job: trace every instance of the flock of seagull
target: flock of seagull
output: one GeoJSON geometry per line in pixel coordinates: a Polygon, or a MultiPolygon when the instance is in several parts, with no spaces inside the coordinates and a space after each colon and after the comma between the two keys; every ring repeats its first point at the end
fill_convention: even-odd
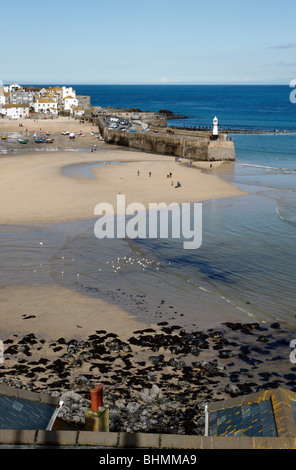
{"type": "Polygon", "coordinates": [[[121,258],[119,257],[118,256],[116,260],[107,261],[106,264],[111,264],[111,266],[114,272],[118,272],[121,268],[123,268],[127,265],[133,265],[133,264],[141,266],[141,267],[143,271],[148,267],[156,265],[156,270],[160,270],[159,269],[160,262],[158,262],[152,261],[147,258],[143,257],[140,259],[125,256],[121,258]]]}
{"type": "MultiPolygon", "coordinates": [[[[122,257],[118,257],[114,260],[109,260],[104,263],[110,266],[115,273],[119,272],[123,268],[124,268],[128,265],[133,265],[141,267],[144,272],[147,268],[155,266],[155,269],[158,270],[160,269],[160,262],[158,261],[150,260],[145,257],[136,258],[126,256],[122,257]]],[[[98,271],[101,272],[103,268],[98,268],[98,271]]],[[[65,257],[61,255],[61,259],[65,260],[65,257]]],[[[79,277],[81,273],[77,273],[76,276],[79,277]]],[[[39,245],[43,245],[43,242],[39,242],[39,245]]],[[[62,276],[64,275],[64,271],[61,271],[62,276]]],[[[72,262],[76,261],[72,257],[72,262]]],[[[36,269],[33,271],[36,272],[36,269]]],[[[42,267],[42,265],[39,266],[42,267]]]]}

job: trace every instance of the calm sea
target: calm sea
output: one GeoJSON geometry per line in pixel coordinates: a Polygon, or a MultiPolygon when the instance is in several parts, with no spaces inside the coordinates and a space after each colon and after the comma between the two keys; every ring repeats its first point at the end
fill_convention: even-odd
{"type": "Polygon", "coordinates": [[[232,134],[236,150],[236,162],[219,170],[219,175],[247,192],[246,196],[203,202],[203,245],[197,250],[183,250],[181,241],[169,240],[98,241],[93,235],[93,222],[88,221],[72,224],[62,224],[44,229],[22,228],[22,239],[8,228],[1,240],[1,253],[5,253],[4,271],[8,282],[44,282],[48,279],[90,295],[103,297],[150,321],[169,320],[186,324],[213,325],[229,320],[244,321],[281,322],[295,328],[296,286],[295,252],[296,241],[296,134],[284,132],[296,130],[296,105],[289,101],[290,88],[283,86],[76,86],[77,94],[90,95],[92,105],[133,108],[156,111],[163,108],[188,116],[187,120],[171,121],[171,125],[192,126],[210,126],[215,115],[219,118],[220,128],[277,130],[278,132],[265,135],[232,134]],[[17,247],[19,258],[24,260],[21,272],[10,252],[17,247]],[[42,236],[48,247],[41,256],[37,243],[42,236]]]}
{"type": "Polygon", "coordinates": [[[292,89],[288,86],[214,86],[142,85],[105,85],[96,86],[92,85],[73,85],[78,94],[91,96],[92,106],[134,108],[138,108],[143,111],[157,111],[164,108],[179,114],[185,115],[189,118],[185,120],[170,121],[172,125],[191,126],[211,126],[214,115],[218,115],[220,127],[225,128],[239,129],[296,130],[296,109],[289,99],[292,89]]]}

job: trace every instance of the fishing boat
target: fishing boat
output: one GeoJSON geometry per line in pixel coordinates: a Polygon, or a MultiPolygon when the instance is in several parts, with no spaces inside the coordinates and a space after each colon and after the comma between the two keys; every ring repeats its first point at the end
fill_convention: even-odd
{"type": "Polygon", "coordinates": [[[33,140],[35,140],[35,143],[46,143],[46,140],[41,138],[37,138],[37,137],[33,140]]]}
{"type": "Polygon", "coordinates": [[[4,140],[8,137],[6,136],[1,136],[1,139],[4,140]]]}
{"type": "Polygon", "coordinates": [[[20,139],[18,140],[20,144],[27,144],[28,143],[28,139],[20,139]]]}
{"type": "Polygon", "coordinates": [[[45,139],[46,143],[50,143],[54,142],[54,139],[52,138],[47,138],[45,139]]]}

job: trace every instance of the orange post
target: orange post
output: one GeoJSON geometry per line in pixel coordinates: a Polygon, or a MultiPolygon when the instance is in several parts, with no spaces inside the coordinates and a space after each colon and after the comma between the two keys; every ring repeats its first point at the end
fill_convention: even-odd
{"type": "Polygon", "coordinates": [[[91,400],[91,410],[94,411],[98,411],[98,405],[99,407],[98,400],[98,392],[96,388],[90,390],[91,400]]]}

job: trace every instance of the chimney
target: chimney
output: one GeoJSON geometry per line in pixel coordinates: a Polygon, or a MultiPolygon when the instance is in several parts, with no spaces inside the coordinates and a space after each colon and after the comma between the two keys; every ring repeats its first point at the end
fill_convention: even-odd
{"type": "Polygon", "coordinates": [[[86,411],[85,416],[85,430],[100,431],[109,431],[109,407],[103,403],[103,386],[98,384],[94,388],[90,390],[91,403],[91,407],[86,411]]]}
{"type": "Polygon", "coordinates": [[[91,400],[91,410],[94,411],[99,411],[99,408],[103,407],[103,386],[101,385],[95,385],[95,387],[94,388],[90,390],[91,400]]]}

